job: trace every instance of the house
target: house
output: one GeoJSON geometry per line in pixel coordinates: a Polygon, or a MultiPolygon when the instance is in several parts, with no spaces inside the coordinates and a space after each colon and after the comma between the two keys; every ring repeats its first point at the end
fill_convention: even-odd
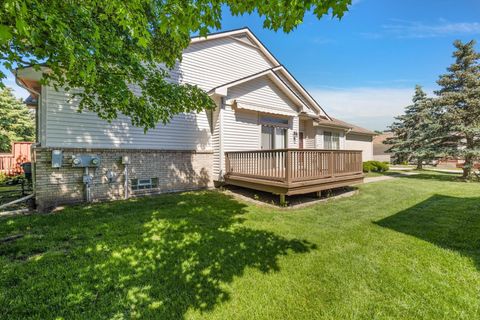
{"type": "Polygon", "coordinates": [[[38,101],[37,124],[38,138],[34,150],[34,173],[36,201],[39,208],[47,208],[61,203],[88,200],[120,199],[145,194],[205,188],[224,183],[238,185],[272,192],[282,196],[315,191],[362,182],[362,154],[365,159],[371,159],[371,138],[375,134],[330,117],[293,76],[267,49],[248,28],[191,38],[191,45],[184,50],[183,58],[170,73],[173,82],[195,84],[208,93],[217,105],[216,110],[176,115],[168,125],[161,124],[145,133],[142,128],[133,127],[124,115],[109,123],[89,112],[77,113],[76,104],[65,92],[40,84],[42,72],[27,68],[16,71],[17,82],[29,90],[38,101]]]}
{"type": "Polygon", "coordinates": [[[392,159],[391,160],[392,156],[388,151],[392,146],[384,143],[388,138],[392,138],[394,133],[390,132],[385,132],[383,133],[378,135],[373,138],[373,156],[374,160],[384,162],[388,162],[390,163],[392,159]]]}
{"type": "MultiPolygon", "coordinates": [[[[367,129],[358,126],[353,124],[348,123],[338,119],[331,118],[331,122],[339,127],[343,127],[346,131],[345,136],[345,149],[350,150],[362,150],[362,161],[368,161],[373,160],[373,146],[372,142],[374,138],[375,133],[367,129]]],[[[328,121],[324,121],[320,120],[324,125],[328,126],[328,121]]]]}

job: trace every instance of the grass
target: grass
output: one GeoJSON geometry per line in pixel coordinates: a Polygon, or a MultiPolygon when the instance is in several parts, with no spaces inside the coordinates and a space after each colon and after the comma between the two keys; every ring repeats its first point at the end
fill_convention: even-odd
{"type": "Polygon", "coordinates": [[[389,172],[375,172],[371,171],[373,172],[368,172],[364,173],[364,174],[366,178],[375,177],[383,176],[387,174],[389,172]]]}
{"type": "Polygon", "coordinates": [[[22,196],[22,192],[21,185],[17,184],[19,185],[0,185],[0,205],[4,204],[21,197],[22,196]]]}
{"type": "Polygon", "coordinates": [[[217,192],[200,192],[169,195],[83,207],[72,207],[54,214],[0,219],[0,238],[21,233],[24,237],[0,245],[0,311],[2,319],[103,319],[107,318],[184,319],[480,319],[480,183],[457,182],[454,175],[426,172],[421,174],[359,186],[360,193],[356,196],[299,210],[278,210],[245,204],[217,192]]]}

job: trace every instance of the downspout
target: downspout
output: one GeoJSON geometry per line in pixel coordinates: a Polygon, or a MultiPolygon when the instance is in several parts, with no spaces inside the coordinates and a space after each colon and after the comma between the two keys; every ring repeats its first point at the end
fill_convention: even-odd
{"type": "Polygon", "coordinates": [[[219,157],[220,165],[219,180],[223,182],[224,170],[225,163],[224,146],[224,114],[224,110],[226,102],[225,101],[225,97],[221,97],[219,113],[219,157]]]}

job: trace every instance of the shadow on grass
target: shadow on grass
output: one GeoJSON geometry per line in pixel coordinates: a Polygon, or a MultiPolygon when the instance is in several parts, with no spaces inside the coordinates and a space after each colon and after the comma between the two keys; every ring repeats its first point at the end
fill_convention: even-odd
{"type": "MultiPolygon", "coordinates": [[[[12,272],[11,277],[17,277],[17,281],[0,281],[3,291],[13,290],[3,297],[4,302],[10,302],[10,309],[6,313],[13,317],[25,317],[34,314],[71,318],[81,315],[86,318],[134,317],[164,319],[183,319],[188,310],[210,311],[218,304],[229,300],[229,292],[225,287],[237,277],[242,276],[246,269],[254,269],[264,273],[279,271],[278,257],[292,253],[304,253],[316,248],[312,244],[301,240],[284,238],[270,232],[248,228],[244,224],[245,205],[217,192],[204,192],[162,196],[131,201],[98,205],[87,208],[77,207],[53,216],[36,218],[50,220],[39,224],[36,232],[43,233],[40,248],[46,251],[41,259],[26,259],[22,268],[12,272]],[[32,281],[31,286],[45,289],[38,294],[23,291],[22,284],[28,287],[25,277],[32,281]],[[58,251],[63,247],[65,254],[49,255],[48,251],[58,251]],[[34,301],[29,306],[15,305],[19,301],[30,301],[34,301]],[[24,295],[18,300],[16,295],[24,295]]],[[[0,245],[0,254],[11,258],[17,245],[23,251],[30,247],[31,254],[39,252],[35,237],[26,237],[14,243],[8,250],[0,245]]]]}
{"type": "Polygon", "coordinates": [[[443,248],[454,250],[473,259],[478,269],[480,269],[480,197],[470,198],[462,198],[440,195],[434,195],[426,200],[408,209],[395,214],[379,221],[375,222],[377,225],[410,235],[429,242],[443,248]]]}
{"type": "Polygon", "coordinates": [[[430,180],[448,182],[464,182],[464,181],[461,177],[461,173],[462,172],[458,173],[439,172],[424,170],[420,171],[416,171],[414,172],[418,174],[410,175],[396,175],[403,178],[415,179],[430,180]]]}

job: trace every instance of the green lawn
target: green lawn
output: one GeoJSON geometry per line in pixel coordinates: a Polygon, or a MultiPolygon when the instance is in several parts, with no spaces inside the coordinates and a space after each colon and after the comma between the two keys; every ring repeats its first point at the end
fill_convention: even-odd
{"type": "Polygon", "coordinates": [[[0,185],[0,205],[4,204],[19,198],[22,197],[22,189],[20,184],[16,185],[0,185]]]}
{"type": "Polygon", "coordinates": [[[390,172],[386,171],[388,172],[370,172],[364,173],[364,174],[366,178],[375,177],[383,176],[388,174],[390,172]]]}
{"type": "Polygon", "coordinates": [[[423,173],[418,175],[362,185],[358,195],[299,210],[278,210],[242,203],[215,191],[169,195],[84,207],[73,207],[54,214],[12,218],[0,220],[0,238],[23,233],[23,238],[0,245],[0,319],[7,319],[113,319],[132,318],[163,319],[474,319],[480,318],[480,183],[453,182],[454,175],[423,173]]]}

